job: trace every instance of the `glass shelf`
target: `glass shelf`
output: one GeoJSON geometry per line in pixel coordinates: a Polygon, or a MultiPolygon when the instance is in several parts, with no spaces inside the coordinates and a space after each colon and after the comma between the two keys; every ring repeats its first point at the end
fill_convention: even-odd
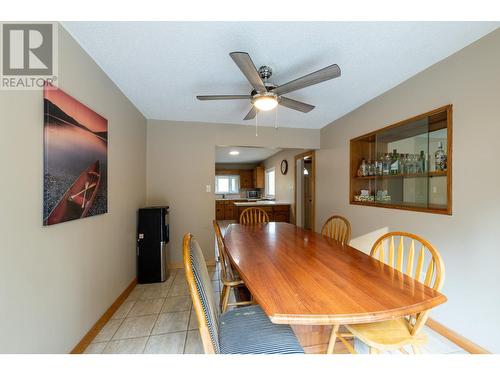
{"type": "Polygon", "coordinates": [[[450,105],[398,123],[354,139],[350,143],[350,204],[395,208],[445,214],[451,214],[451,123],[452,107],[450,105]]]}
{"type": "Polygon", "coordinates": [[[447,176],[447,171],[432,171],[434,172],[424,173],[404,174],[388,175],[384,175],[362,176],[355,176],[356,179],[372,179],[399,178],[421,178],[419,177],[428,178],[444,176],[447,176]]]}

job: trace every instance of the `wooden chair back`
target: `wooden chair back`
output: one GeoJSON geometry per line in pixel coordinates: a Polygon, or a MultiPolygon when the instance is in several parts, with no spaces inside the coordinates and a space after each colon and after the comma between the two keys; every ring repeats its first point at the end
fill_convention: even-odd
{"type": "Polygon", "coordinates": [[[185,270],[185,274],[194,308],[199,324],[199,329],[204,350],[206,354],[220,353],[219,338],[218,334],[219,330],[219,311],[211,281],[203,254],[198,243],[192,234],[186,233],[183,239],[183,257],[185,270]]]}
{"type": "MultiPolygon", "coordinates": [[[[412,233],[400,232],[391,232],[382,236],[376,241],[371,250],[371,256],[405,274],[431,288],[440,291],[444,282],[445,274],[445,269],[443,261],[438,251],[426,240],[412,233]],[[399,244],[395,246],[396,241],[399,244]]],[[[425,311],[408,318],[410,326],[411,333],[416,335],[425,323],[429,312],[425,311]]]]}
{"type": "Polygon", "coordinates": [[[334,215],[327,219],[322,228],[321,234],[327,236],[344,244],[349,244],[351,237],[351,226],[349,221],[345,217],[334,215]]]}
{"type": "Polygon", "coordinates": [[[250,225],[252,224],[267,223],[270,221],[267,212],[260,208],[256,207],[251,207],[242,211],[239,220],[240,224],[250,225]]]}
{"type": "Polygon", "coordinates": [[[227,255],[225,246],[224,241],[220,227],[217,222],[217,220],[213,220],[213,225],[217,241],[217,245],[219,252],[221,262],[221,269],[223,280],[231,281],[234,280],[234,275],[229,259],[227,255]]]}

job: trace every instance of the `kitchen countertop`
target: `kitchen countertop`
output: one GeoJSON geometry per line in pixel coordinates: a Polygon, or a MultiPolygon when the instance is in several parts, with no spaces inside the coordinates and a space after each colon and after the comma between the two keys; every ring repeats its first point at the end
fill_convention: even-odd
{"type": "Polygon", "coordinates": [[[255,201],[253,202],[235,202],[234,205],[237,206],[266,206],[285,205],[291,205],[291,203],[286,201],[255,201]]]}
{"type": "Polygon", "coordinates": [[[232,201],[245,200],[249,200],[246,198],[216,198],[216,201],[232,201]]]}

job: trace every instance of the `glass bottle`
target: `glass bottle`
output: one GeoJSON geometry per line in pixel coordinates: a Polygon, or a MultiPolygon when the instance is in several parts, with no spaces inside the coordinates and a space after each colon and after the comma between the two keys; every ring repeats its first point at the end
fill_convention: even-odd
{"type": "Polygon", "coordinates": [[[408,174],[409,172],[410,160],[409,155],[407,152],[404,157],[404,165],[403,169],[405,174],[408,174]]]}
{"type": "Polygon", "coordinates": [[[390,155],[387,152],[384,157],[383,164],[383,175],[387,175],[390,173],[391,159],[390,155]]]}
{"type": "Polygon", "coordinates": [[[372,159],[369,159],[368,162],[368,167],[367,165],[368,172],[368,176],[374,176],[375,174],[375,166],[373,164],[372,159]]]}
{"type": "Polygon", "coordinates": [[[410,162],[411,170],[410,174],[415,174],[417,173],[418,165],[418,155],[414,154],[411,154],[411,164],[410,162]]]}
{"type": "Polygon", "coordinates": [[[404,174],[404,154],[400,153],[402,154],[399,154],[398,167],[398,174],[404,174]]]}
{"type": "Polygon", "coordinates": [[[380,156],[379,160],[377,164],[377,175],[379,176],[383,175],[383,157],[381,153],[380,156]]]}
{"type": "Polygon", "coordinates": [[[397,151],[398,150],[394,149],[392,155],[391,154],[391,159],[390,174],[395,175],[397,174],[399,169],[398,166],[398,158],[397,151]]]}
{"type": "Polygon", "coordinates": [[[367,166],[365,159],[363,159],[360,166],[358,171],[358,175],[364,177],[368,175],[368,171],[367,166]]]}
{"type": "Polygon", "coordinates": [[[425,163],[425,155],[423,150],[421,150],[420,153],[418,161],[418,168],[417,172],[420,173],[424,173],[426,172],[425,163]]]}
{"type": "Polygon", "coordinates": [[[412,172],[412,154],[407,154],[406,168],[407,174],[411,174],[412,172]]]}
{"type": "Polygon", "coordinates": [[[446,157],[445,152],[443,149],[443,145],[441,141],[440,141],[438,145],[438,149],[435,153],[435,170],[438,171],[442,171],[446,170],[446,157]]]}

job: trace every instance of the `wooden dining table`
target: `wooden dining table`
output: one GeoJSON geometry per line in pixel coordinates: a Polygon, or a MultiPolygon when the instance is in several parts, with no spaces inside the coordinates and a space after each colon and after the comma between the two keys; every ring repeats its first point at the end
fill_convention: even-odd
{"type": "Polygon", "coordinates": [[[338,325],[384,321],[428,310],[447,301],[445,296],[359,250],[309,230],[305,230],[289,223],[270,222],[265,224],[246,225],[230,224],[225,231],[224,240],[230,260],[254,298],[274,324],[291,324],[306,352],[313,353],[325,352],[333,325],[338,325]]]}

